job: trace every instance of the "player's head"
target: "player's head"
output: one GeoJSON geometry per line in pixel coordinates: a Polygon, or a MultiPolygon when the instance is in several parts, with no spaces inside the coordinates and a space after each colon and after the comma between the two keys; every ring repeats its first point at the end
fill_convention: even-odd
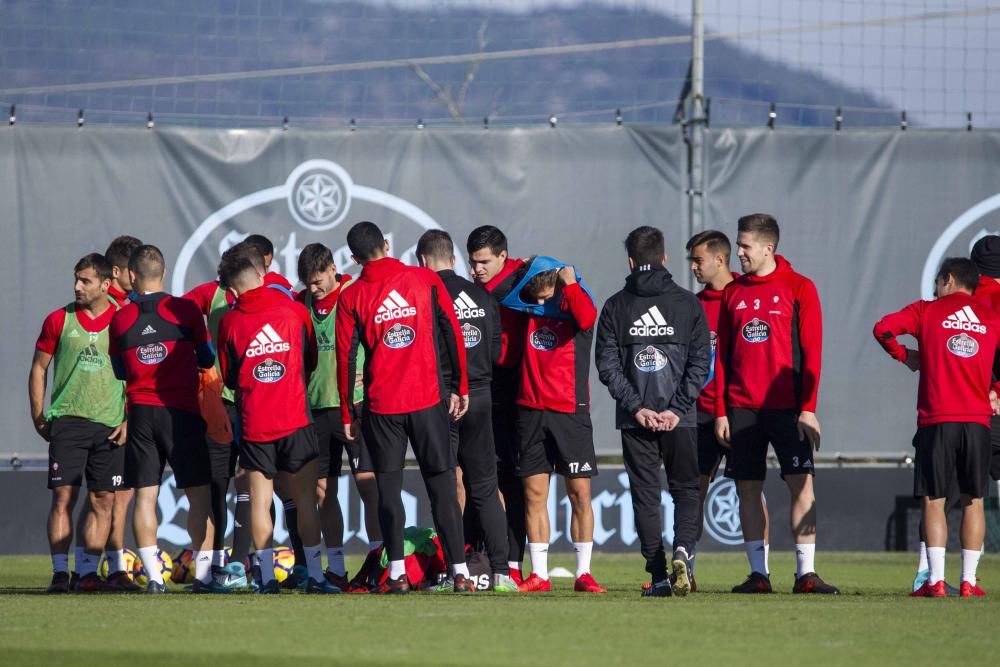
{"type": "Polygon", "coordinates": [[[416,254],[420,265],[435,271],[454,269],[456,261],[454,250],[454,244],[449,234],[442,230],[433,229],[425,232],[418,241],[416,248],[416,254]]]}
{"type": "MultiPolygon", "coordinates": [[[[520,291],[520,297],[524,302],[541,304],[555,296],[561,287],[561,282],[559,278],[559,269],[550,269],[539,273],[533,276],[520,291]]],[[[528,272],[535,257],[534,255],[520,266],[513,275],[514,284],[519,283],[528,272]]]]}
{"type": "Polygon", "coordinates": [[[259,249],[255,246],[244,242],[230,248],[223,254],[218,267],[219,285],[232,292],[237,296],[263,285],[265,272],[264,262],[259,249]]]}
{"type": "Polygon", "coordinates": [[[128,292],[132,288],[128,270],[128,263],[132,253],[143,244],[139,239],[131,236],[124,235],[116,238],[111,242],[104,254],[105,258],[110,262],[113,268],[113,281],[117,282],[122,291],[128,292]]]}
{"type": "Polygon", "coordinates": [[[502,231],[492,225],[485,225],[474,229],[470,234],[467,241],[467,249],[471,271],[476,281],[482,284],[488,282],[500,273],[508,256],[508,246],[507,239],[502,231]]]}
{"type": "Polygon", "coordinates": [[[161,251],[153,245],[141,245],[135,249],[130,257],[128,267],[132,287],[137,291],[161,291],[165,270],[165,261],[161,251]]]}
{"type": "Polygon", "coordinates": [[[665,249],[664,236],[660,230],[650,226],[641,226],[632,230],[625,239],[624,243],[628,256],[630,269],[634,270],[638,267],[645,266],[665,266],[667,259],[665,249]]]}
{"type": "Polygon", "coordinates": [[[983,237],[976,242],[971,251],[970,258],[975,264],[981,275],[992,278],[1000,278],[1000,236],[994,235],[989,235],[983,237]]]}
{"type": "Polygon", "coordinates": [[[738,221],[737,252],[744,273],[753,274],[771,267],[775,261],[774,257],[778,246],[780,235],[778,223],[774,217],[768,214],[756,213],[741,217],[738,221]]]}
{"type": "Polygon", "coordinates": [[[722,232],[715,230],[706,230],[697,234],[690,239],[686,246],[691,271],[697,281],[701,284],[709,284],[723,271],[728,273],[731,251],[731,245],[727,236],[722,232]]]}
{"type": "Polygon", "coordinates": [[[256,247],[264,259],[264,264],[265,272],[269,271],[273,260],[274,250],[273,243],[265,236],[258,234],[251,234],[242,242],[256,247]]]}
{"type": "Polygon", "coordinates": [[[74,267],[74,290],[75,304],[80,307],[88,308],[100,299],[107,299],[107,295],[113,276],[113,267],[103,254],[91,253],[81,258],[74,267]]]}
{"type": "Polygon", "coordinates": [[[935,279],[935,295],[939,298],[958,292],[973,293],[979,281],[980,274],[973,261],[965,258],[952,257],[945,259],[940,268],[935,279]]]}
{"type": "Polygon", "coordinates": [[[298,277],[315,299],[322,299],[331,294],[338,286],[337,270],[331,249],[321,243],[310,243],[303,248],[298,259],[298,277]]]}
{"type": "Polygon", "coordinates": [[[389,250],[389,245],[378,226],[371,221],[363,221],[354,225],[347,234],[347,243],[355,262],[362,265],[388,256],[389,250]]]}

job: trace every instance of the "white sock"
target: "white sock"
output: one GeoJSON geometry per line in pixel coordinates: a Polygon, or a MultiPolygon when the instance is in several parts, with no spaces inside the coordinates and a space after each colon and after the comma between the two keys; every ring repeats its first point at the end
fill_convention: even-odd
{"type": "Polygon", "coordinates": [[[517,561],[508,561],[508,565],[509,569],[521,571],[522,567],[522,566],[521,562],[517,561]]]}
{"type": "Polygon", "coordinates": [[[225,550],[213,550],[212,554],[212,566],[221,568],[226,566],[226,555],[225,550]]]}
{"type": "Polygon", "coordinates": [[[394,560],[390,561],[389,576],[390,579],[396,580],[400,577],[406,575],[405,560],[394,560]]]}
{"type": "Polygon", "coordinates": [[[261,574],[261,584],[264,585],[275,579],[274,568],[273,549],[270,548],[256,550],[256,555],[261,574]]]}
{"type": "Polygon", "coordinates": [[[548,580],[549,578],[547,562],[548,547],[548,543],[528,543],[527,545],[530,557],[532,568],[532,573],[538,575],[541,579],[548,580]]]}
{"type": "Polygon", "coordinates": [[[213,551],[195,551],[193,555],[195,563],[195,571],[194,578],[203,583],[211,583],[212,577],[213,551]]]}
{"type": "Polygon", "coordinates": [[[946,547],[928,547],[926,548],[929,564],[929,583],[933,585],[944,579],[945,567],[945,557],[946,547]]]}
{"type": "Polygon", "coordinates": [[[764,566],[767,574],[769,575],[769,555],[770,547],[769,543],[765,543],[764,548],[764,566]]]}
{"type": "Polygon", "coordinates": [[[575,542],[573,543],[576,554],[576,577],[578,578],[585,574],[590,573],[591,569],[591,558],[593,546],[593,542],[575,542]]]}
{"type": "Polygon", "coordinates": [[[961,553],[962,573],[962,580],[973,584],[977,584],[977,569],[982,550],[972,550],[962,549],[961,553]]]}
{"type": "Polygon", "coordinates": [[[795,544],[796,558],[796,565],[797,569],[796,574],[797,578],[809,573],[815,572],[815,543],[795,544]]]}
{"type": "Polygon", "coordinates": [[[114,573],[124,571],[125,567],[124,562],[124,550],[105,550],[105,558],[108,564],[108,573],[114,573]]]}
{"type": "Polygon", "coordinates": [[[346,570],[344,554],[344,550],[342,546],[339,547],[327,547],[327,570],[336,575],[341,577],[346,576],[346,570]]]}
{"type": "Polygon", "coordinates": [[[101,556],[99,554],[90,554],[84,551],[82,559],[77,562],[77,571],[80,577],[91,574],[95,574],[97,571],[101,556]]]}
{"type": "Polygon", "coordinates": [[[155,582],[160,584],[164,583],[162,577],[159,560],[157,554],[158,549],[156,545],[144,547],[139,547],[137,551],[147,576],[148,581],[155,582]]]}
{"type": "Polygon", "coordinates": [[[322,549],[321,543],[313,546],[307,546],[303,545],[303,551],[306,559],[306,563],[310,579],[320,582],[324,581],[323,572],[322,549]]]}
{"type": "Polygon", "coordinates": [[[926,542],[922,541],[919,543],[918,554],[918,567],[917,569],[918,573],[929,569],[927,554],[927,547],[926,542]]]}
{"type": "Polygon", "coordinates": [[[767,567],[767,557],[766,546],[762,540],[755,540],[753,541],[744,542],[744,546],[751,570],[751,571],[766,575],[768,574],[767,567]]]}
{"type": "Polygon", "coordinates": [[[72,571],[79,573],[79,568],[82,561],[84,557],[84,547],[78,546],[74,548],[74,570],[72,571]]]}
{"type": "Polygon", "coordinates": [[[466,577],[466,578],[470,578],[470,574],[467,563],[463,562],[462,563],[456,564],[451,565],[452,575],[453,577],[460,574],[466,577]]]}
{"type": "Polygon", "coordinates": [[[60,572],[69,572],[69,558],[68,554],[54,554],[51,556],[52,564],[53,573],[60,572]]]}

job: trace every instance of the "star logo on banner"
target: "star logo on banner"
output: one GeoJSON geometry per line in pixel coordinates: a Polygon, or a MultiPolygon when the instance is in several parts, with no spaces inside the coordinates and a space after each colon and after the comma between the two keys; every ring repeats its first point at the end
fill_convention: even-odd
{"type": "Polygon", "coordinates": [[[314,173],[301,181],[295,195],[297,208],[303,217],[313,223],[323,223],[333,219],[343,204],[343,191],[339,183],[325,173],[314,173]]]}
{"type": "Polygon", "coordinates": [[[705,528],[712,537],[723,544],[742,544],[742,531],[739,514],[739,500],[734,481],[723,478],[715,482],[710,488],[706,502],[705,521],[705,528]]]}

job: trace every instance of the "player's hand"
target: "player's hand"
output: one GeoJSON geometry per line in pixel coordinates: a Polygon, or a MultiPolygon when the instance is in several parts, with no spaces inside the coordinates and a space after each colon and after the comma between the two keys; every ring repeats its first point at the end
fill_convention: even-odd
{"type": "Polygon", "coordinates": [[[679,425],[680,417],[670,410],[666,410],[658,413],[658,417],[665,431],[671,431],[679,425]]]}
{"type": "Polygon", "coordinates": [[[449,398],[449,413],[453,421],[458,421],[468,412],[469,404],[469,395],[463,395],[451,394],[449,398]]]}
{"type": "Polygon", "coordinates": [[[1000,398],[995,390],[990,390],[989,395],[993,416],[1000,416],[1000,398]]]}
{"type": "Polygon", "coordinates": [[[815,413],[807,411],[803,411],[799,414],[797,425],[799,438],[809,443],[817,452],[820,448],[820,443],[821,433],[819,423],[815,413]]]}
{"type": "Polygon", "coordinates": [[[641,427],[654,431],[658,430],[658,426],[657,413],[647,408],[641,408],[633,414],[636,421],[641,427]]]}
{"type": "Polygon", "coordinates": [[[572,266],[566,266],[559,269],[558,276],[563,285],[569,285],[577,282],[575,268],[572,266]]]}
{"type": "Polygon", "coordinates": [[[904,363],[912,372],[916,372],[920,370],[920,359],[918,351],[906,348],[906,359],[904,363]]]}
{"type": "Polygon", "coordinates": [[[41,416],[35,420],[33,424],[36,431],[40,437],[49,442],[49,424],[47,420],[45,420],[44,416],[41,416]]]}
{"type": "Polygon", "coordinates": [[[345,438],[349,441],[355,441],[357,438],[357,427],[355,423],[351,422],[351,423],[344,424],[344,432],[345,438]]]}
{"type": "Polygon", "coordinates": [[[728,417],[724,416],[715,418],[715,436],[720,445],[727,448],[731,448],[731,438],[730,427],[728,417]]]}
{"type": "Polygon", "coordinates": [[[113,429],[107,439],[119,447],[125,445],[127,438],[127,421],[124,421],[113,429]]]}

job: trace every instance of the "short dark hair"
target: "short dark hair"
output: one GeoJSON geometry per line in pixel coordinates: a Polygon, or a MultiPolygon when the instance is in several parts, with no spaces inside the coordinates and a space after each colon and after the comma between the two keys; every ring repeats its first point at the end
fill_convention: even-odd
{"type": "Polygon", "coordinates": [[[527,295],[532,298],[537,298],[537,295],[543,290],[554,288],[558,285],[559,277],[559,269],[551,269],[540,272],[532,277],[525,285],[522,289],[522,293],[527,295]]]}
{"type": "Polygon", "coordinates": [[[780,232],[778,224],[775,218],[769,214],[759,213],[754,213],[739,218],[738,223],[738,232],[747,232],[755,234],[759,239],[772,244],[776,250],[780,239],[780,232]]]}
{"type": "Polygon", "coordinates": [[[369,260],[383,247],[385,240],[382,232],[375,223],[368,221],[357,222],[347,233],[347,244],[352,254],[360,260],[369,260]]]}
{"type": "Polygon", "coordinates": [[[140,240],[131,236],[123,235],[115,238],[109,245],[103,256],[115,267],[122,269],[126,269],[130,258],[133,252],[143,244],[140,240]]]}
{"type": "Polygon", "coordinates": [[[74,274],[75,274],[87,269],[93,269],[100,281],[113,280],[113,269],[112,265],[105,256],[99,253],[90,253],[81,258],[74,267],[74,274]]]}
{"type": "Polygon", "coordinates": [[[300,281],[304,284],[313,276],[326,270],[334,263],[333,257],[331,249],[320,243],[310,243],[303,248],[298,259],[298,276],[300,281]]]}
{"type": "Polygon", "coordinates": [[[936,280],[946,281],[949,276],[953,278],[957,284],[971,291],[975,290],[978,284],[980,276],[980,272],[973,261],[969,259],[960,257],[949,257],[944,260],[936,276],[936,280]]]}
{"type": "Polygon", "coordinates": [[[162,278],[165,272],[165,261],[162,253],[156,246],[150,245],[141,245],[134,250],[129,259],[128,263],[128,267],[131,272],[135,274],[137,278],[142,279],[162,278]]]}
{"type": "Polygon", "coordinates": [[[266,237],[260,234],[251,234],[241,242],[252,245],[259,250],[262,256],[274,255],[274,247],[272,241],[266,237]]]}
{"type": "Polygon", "coordinates": [[[690,254],[698,246],[705,245],[708,252],[723,255],[728,259],[731,254],[731,245],[730,241],[726,235],[720,231],[716,230],[705,230],[693,236],[687,243],[686,249],[690,254]]]}
{"type": "Polygon", "coordinates": [[[418,241],[416,248],[417,257],[427,256],[444,261],[449,261],[454,255],[454,244],[451,237],[447,232],[437,229],[433,229],[425,232],[418,241]]]}
{"type": "Polygon", "coordinates": [[[257,246],[243,242],[232,247],[223,253],[217,270],[220,284],[223,288],[231,288],[234,284],[243,273],[251,271],[264,272],[263,258],[257,246]]]}
{"type": "Polygon", "coordinates": [[[665,253],[665,245],[663,233],[659,229],[649,226],[640,226],[629,233],[624,242],[628,256],[637,265],[656,265],[661,264],[665,253]]]}
{"type": "Polygon", "coordinates": [[[467,241],[467,251],[469,255],[485,248],[489,249],[493,255],[499,256],[501,252],[508,251],[508,242],[506,237],[502,231],[496,227],[491,225],[486,225],[475,228],[470,234],[467,241]]]}

